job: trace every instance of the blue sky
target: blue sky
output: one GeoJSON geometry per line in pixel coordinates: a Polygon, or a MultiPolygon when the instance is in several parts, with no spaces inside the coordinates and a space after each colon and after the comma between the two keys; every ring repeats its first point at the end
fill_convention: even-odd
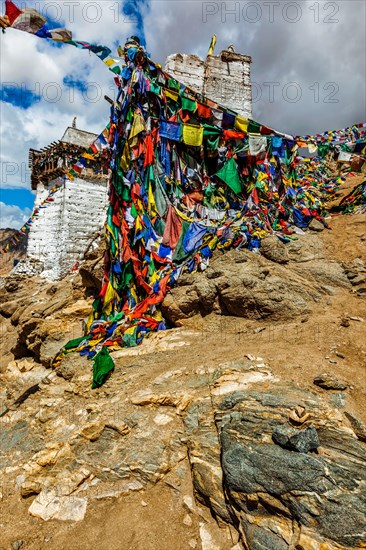
{"type": "Polygon", "coordinates": [[[27,207],[32,208],[34,203],[35,193],[27,189],[0,188],[0,201],[6,204],[12,205],[15,204],[23,209],[27,207]]]}
{"type": "MultiPolygon", "coordinates": [[[[167,55],[178,52],[205,56],[213,33],[217,35],[216,53],[233,43],[237,51],[252,55],[251,76],[256,98],[253,104],[253,118],[287,133],[303,134],[341,128],[365,120],[365,31],[360,21],[365,19],[366,3],[355,0],[320,1],[306,0],[295,2],[278,1],[200,2],[193,0],[142,0],[90,2],[39,1],[25,0],[27,7],[37,7],[49,22],[50,27],[65,27],[73,31],[73,39],[106,45],[114,51],[130,34],[137,34],[155,61],[163,65],[167,55]],[[291,102],[285,91],[294,83],[300,93],[299,101],[291,102]]],[[[1,182],[0,227],[11,224],[16,227],[22,224],[32,204],[28,158],[28,148],[39,149],[60,138],[76,115],[78,128],[98,133],[109,119],[109,107],[103,96],[113,97],[116,90],[112,75],[94,54],[70,46],[57,44],[11,29],[0,36],[0,114],[1,182]]],[[[4,1],[0,1],[0,10],[4,13],[4,1]]]]}

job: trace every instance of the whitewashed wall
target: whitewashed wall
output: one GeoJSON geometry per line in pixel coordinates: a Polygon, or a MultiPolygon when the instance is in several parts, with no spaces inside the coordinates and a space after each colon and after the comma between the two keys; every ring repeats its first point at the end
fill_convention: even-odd
{"type": "MultiPolygon", "coordinates": [[[[107,210],[108,198],[107,180],[90,181],[76,177],[73,181],[66,180],[63,188],[56,192],[54,196],[54,202],[48,203],[46,208],[40,210],[39,218],[32,224],[29,234],[27,252],[27,256],[44,262],[44,269],[42,276],[50,280],[60,279],[68,273],[77,260],[81,260],[95,232],[103,226],[107,210]]],[[[36,205],[48,195],[48,190],[41,184],[37,186],[36,205]]],[[[50,187],[54,186],[56,180],[49,183],[50,187]]]]}
{"type": "Polygon", "coordinates": [[[167,57],[165,65],[165,71],[187,86],[189,86],[201,93],[203,92],[204,80],[204,63],[197,55],[191,54],[181,54],[173,54],[167,57]]]}
{"type": "Polygon", "coordinates": [[[251,57],[225,50],[218,55],[207,56],[205,62],[197,56],[192,54],[174,54],[167,57],[165,67],[166,71],[180,81],[196,90],[216,102],[240,114],[246,118],[252,118],[252,95],[250,75],[250,69],[251,57]]]}

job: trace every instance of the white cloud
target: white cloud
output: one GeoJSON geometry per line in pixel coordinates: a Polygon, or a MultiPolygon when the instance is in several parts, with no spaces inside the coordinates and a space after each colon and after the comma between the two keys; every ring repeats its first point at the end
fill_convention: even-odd
{"type": "Polygon", "coordinates": [[[21,208],[15,205],[8,205],[0,201],[0,228],[14,228],[19,229],[29,217],[32,213],[31,209],[27,207],[22,210],[21,208]]]}
{"type": "Polygon", "coordinates": [[[153,0],[145,20],[147,47],[154,59],[163,63],[166,55],[177,52],[198,54],[202,57],[206,55],[212,34],[217,34],[216,53],[232,42],[237,51],[252,56],[251,72],[253,81],[258,85],[262,96],[253,104],[253,118],[286,133],[302,134],[342,128],[360,122],[365,122],[365,72],[366,32],[360,21],[365,21],[366,3],[355,0],[338,0],[334,2],[314,2],[310,0],[303,2],[251,2],[244,0],[237,2],[196,2],[192,0],[153,0]],[[293,104],[286,96],[290,82],[295,82],[301,92],[301,98],[293,104]],[[274,85],[274,101],[270,101],[269,88],[268,83],[274,85]],[[291,24],[290,19],[299,19],[291,24]],[[319,95],[315,96],[318,87],[319,95]]]}
{"type": "MultiPolygon", "coordinates": [[[[61,138],[67,126],[71,125],[74,116],[77,116],[77,126],[82,129],[99,133],[109,121],[109,105],[104,99],[104,94],[113,97],[116,91],[113,75],[101,61],[93,54],[67,45],[55,48],[50,42],[20,31],[9,29],[0,38],[1,42],[0,61],[0,77],[2,85],[7,85],[11,94],[13,90],[29,90],[41,97],[27,109],[5,102],[0,102],[1,128],[0,132],[1,164],[1,187],[6,188],[30,188],[30,175],[28,167],[28,148],[38,149],[61,138]],[[87,90],[83,92],[74,87],[70,89],[64,82],[66,75],[75,81],[86,83],[87,90]]],[[[59,2],[49,3],[49,16],[60,19],[59,24],[71,29],[76,40],[84,40],[113,47],[117,42],[123,43],[132,30],[132,23],[117,11],[117,2],[105,1],[98,4],[93,2],[59,2]],[[96,16],[100,21],[91,22],[96,16]],[[92,8],[97,4],[98,10],[92,8]],[[55,9],[57,3],[60,9],[55,9]]],[[[42,8],[42,3],[37,2],[36,10],[42,8]]],[[[33,2],[27,2],[27,6],[31,6],[33,2]]]]}

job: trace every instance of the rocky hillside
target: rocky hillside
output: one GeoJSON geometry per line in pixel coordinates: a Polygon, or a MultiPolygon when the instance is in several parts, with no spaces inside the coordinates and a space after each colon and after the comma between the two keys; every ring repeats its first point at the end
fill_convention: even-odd
{"type": "MultiPolygon", "coordinates": [[[[15,249],[3,255],[0,255],[0,276],[4,276],[8,274],[11,270],[13,266],[14,261],[24,257],[26,253],[27,245],[27,237],[20,241],[15,249]]],[[[8,229],[0,229],[0,247],[1,249],[16,232],[16,230],[7,228],[8,229]]]]}
{"type": "MultiPolygon", "coordinates": [[[[316,225],[286,245],[273,238],[264,239],[260,254],[241,250],[216,254],[206,272],[184,276],[164,301],[164,314],[173,329],[151,335],[140,346],[112,352],[116,370],[102,388],[91,390],[92,365],[85,357],[68,353],[57,368],[52,368],[52,359],[68,340],[80,336],[102,271],[101,250],[91,252],[79,272],[58,283],[47,283],[36,277],[13,275],[2,279],[0,317],[1,326],[0,403],[1,549],[115,549],[151,550],[325,550],[366,548],[365,518],[366,448],[365,374],[366,214],[329,218],[330,230],[316,225]]],[[[358,182],[350,178],[344,186],[343,193],[358,182]]]]}

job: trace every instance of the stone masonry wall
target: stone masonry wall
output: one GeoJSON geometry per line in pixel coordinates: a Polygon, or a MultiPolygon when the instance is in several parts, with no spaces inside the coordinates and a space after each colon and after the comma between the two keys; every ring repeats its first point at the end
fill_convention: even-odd
{"type": "MultiPolygon", "coordinates": [[[[42,276],[50,280],[60,279],[68,273],[77,260],[81,260],[88,245],[98,229],[102,228],[106,215],[108,199],[107,183],[105,179],[91,182],[80,178],[76,178],[72,181],[66,179],[64,187],[54,194],[54,202],[48,204],[46,208],[42,209],[38,219],[34,221],[29,234],[27,253],[29,257],[42,261],[44,265],[42,276]]],[[[37,186],[36,205],[48,194],[48,188],[40,184],[37,186]]],[[[50,187],[55,184],[55,180],[49,183],[50,187]]]]}
{"type": "Polygon", "coordinates": [[[174,77],[221,105],[239,113],[246,118],[252,118],[252,96],[250,76],[250,69],[251,57],[228,50],[224,50],[218,55],[209,55],[204,62],[197,55],[189,54],[174,54],[167,57],[165,66],[165,70],[174,77]]]}
{"type": "Polygon", "coordinates": [[[181,54],[174,54],[167,57],[165,65],[165,70],[179,81],[199,92],[203,93],[204,81],[204,63],[197,55],[191,54],[181,54]]]}

